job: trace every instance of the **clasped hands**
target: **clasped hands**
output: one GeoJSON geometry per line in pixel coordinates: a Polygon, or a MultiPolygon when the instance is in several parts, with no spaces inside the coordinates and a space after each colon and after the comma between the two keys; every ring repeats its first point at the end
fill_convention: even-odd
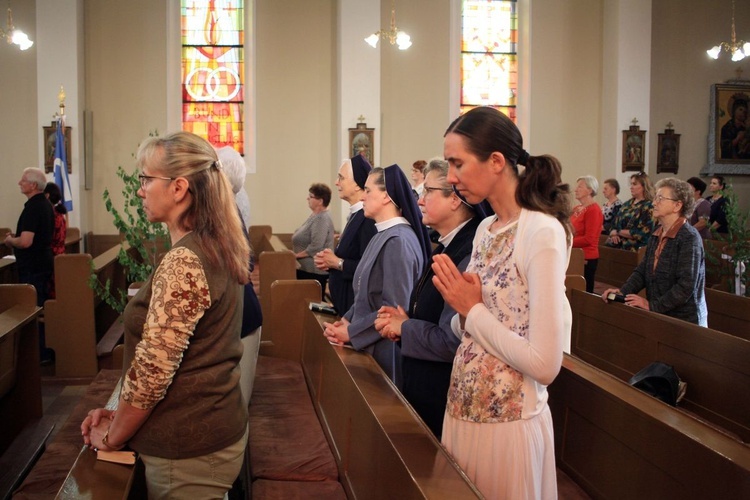
{"type": "Polygon", "coordinates": [[[331,249],[328,248],[316,253],[313,258],[315,266],[319,269],[325,271],[338,268],[338,263],[339,259],[334,253],[331,249]]]}
{"type": "MultiPolygon", "coordinates": [[[[435,274],[432,281],[436,288],[441,294],[445,302],[449,304],[461,317],[461,324],[463,325],[466,317],[474,305],[482,302],[481,287],[481,282],[478,275],[474,273],[461,272],[447,254],[439,254],[433,257],[432,269],[435,274]]],[[[382,306],[378,312],[378,317],[373,324],[383,337],[396,341],[400,339],[402,323],[409,318],[402,307],[394,308],[390,306],[382,306]]]]}
{"type": "Polygon", "coordinates": [[[409,316],[401,306],[394,307],[390,306],[382,306],[378,311],[377,317],[374,323],[375,329],[380,333],[382,337],[394,341],[400,340],[401,334],[401,327],[404,321],[408,320],[409,316]]]}
{"type": "Polygon", "coordinates": [[[343,345],[350,340],[348,329],[350,322],[344,318],[332,323],[326,322],[323,323],[324,329],[324,335],[331,344],[338,345],[343,345]]]}
{"type": "Polygon", "coordinates": [[[81,424],[81,430],[83,438],[85,444],[96,450],[114,451],[115,450],[104,445],[102,441],[111,424],[115,417],[116,411],[101,408],[89,411],[88,415],[81,424]]]}

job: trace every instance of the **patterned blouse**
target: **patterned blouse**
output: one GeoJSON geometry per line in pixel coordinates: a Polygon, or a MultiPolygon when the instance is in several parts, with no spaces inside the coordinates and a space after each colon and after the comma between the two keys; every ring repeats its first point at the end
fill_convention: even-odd
{"type": "Polygon", "coordinates": [[[615,201],[611,204],[605,201],[602,205],[602,212],[604,217],[602,234],[609,234],[614,219],[623,203],[619,198],[616,198],[615,201]]]}
{"type": "Polygon", "coordinates": [[[123,382],[122,399],[138,409],[150,409],[163,399],[181,362],[197,323],[211,304],[208,283],[201,261],[194,252],[184,247],[177,247],[167,253],[155,272],[152,281],[152,296],[144,325],[142,338],[136,347],[134,359],[123,382]]]}
{"type": "Polygon", "coordinates": [[[609,246],[635,251],[639,248],[647,245],[650,234],[653,232],[655,223],[652,216],[653,208],[652,202],[647,200],[636,201],[632,198],[621,205],[612,225],[611,230],[629,230],[632,239],[621,239],[620,245],[614,245],[608,240],[606,244],[609,246]]]}
{"type": "MultiPolygon", "coordinates": [[[[492,423],[514,421],[522,418],[524,375],[500,359],[490,354],[478,343],[473,340],[471,334],[465,332],[455,358],[448,397],[447,410],[453,418],[475,422],[492,423]]],[[[518,223],[495,234],[487,232],[475,246],[467,272],[478,273],[482,284],[483,301],[491,313],[509,329],[524,337],[528,336],[529,320],[529,297],[527,284],[520,277],[513,255],[518,223]]]]}

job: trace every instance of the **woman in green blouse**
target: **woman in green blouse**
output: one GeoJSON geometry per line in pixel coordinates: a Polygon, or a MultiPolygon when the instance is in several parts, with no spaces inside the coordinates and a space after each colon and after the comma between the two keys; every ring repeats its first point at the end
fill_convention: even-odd
{"type": "Polygon", "coordinates": [[[654,194],[654,188],[646,172],[638,172],[630,177],[630,184],[631,198],[621,206],[612,225],[606,245],[612,247],[635,251],[639,248],[645,246],[654,227],[654,223],[652,214],[653,208],[652,202],[654,194]]]}

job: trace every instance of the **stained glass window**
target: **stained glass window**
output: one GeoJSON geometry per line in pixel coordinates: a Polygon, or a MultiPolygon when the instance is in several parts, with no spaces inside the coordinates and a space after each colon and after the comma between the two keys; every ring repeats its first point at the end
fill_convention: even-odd
{"type": "Polygon", "coordinates": [[[516,117],[517,75],[517,5],[515,0],[462,0],[461,90],[461,114],[474,107],[483,105],[496,107],[515,121],[516,117]]]}
{"type": "Polygon", "coordinates": [[[182,74],[182,128],[205,138],[216,147],[230,146],[244,155],[244,80],[245,76],[244,43],[244,0],[181,0],[182,74]]]}

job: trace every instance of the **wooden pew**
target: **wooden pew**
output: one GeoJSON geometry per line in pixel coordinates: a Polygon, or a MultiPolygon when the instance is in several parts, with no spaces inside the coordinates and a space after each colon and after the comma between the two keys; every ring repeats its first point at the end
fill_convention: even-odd
{"type": "Polygon", "coordinates": [[[18,283],[18,274],[17,267],[15,259],[4,258],[0,258],[0,284],[14,284],[18,283]]]}
{"type": "Polygon", "coordinates": [[[93,377],[101,369],[114,366],[107,361],[111,353],[111,348],[119,342],[124,333],[119,314],[97,296],[89,285],[89,278],[93,269],[102,285],[110,280],[110,288],[125,290],[127,286],[124,270],[117,259],[120,247],[118,244],[92,260],[90,254],[66,254],[55,257],[55,278],[57,285],[57,299],[45,301],[46,344],[56,352],[55,373],[56,377],[93,377]],[[104,351],[100,345],[108,345],[110,350],[104,351]]]}
{"type": "Polygon", "coordinates": [[[311,397],[339,467],[341,481],[350,498],[422,498],[439,499],[481,498],[480,494],[452,458],[439,443],[370,355],[347,348],[331,346],[322,334],[322,321],[330,321],[331,317],[307,311],[302,362],[311,397]]]}
{"type": "Polygon", "coordinates": [[[43,498],[78,499],[146,498],[142,466],[138,463],[134,466],[130,466],[97,461],[95,452],[83,444],[80,432],[80,425],[89,410],[101,407],[113,408],[119,396],[120,370],[101,370],[92,381],[87,390],[34,468],[14,495],[15,500],[27,500],[43,498]]]}
{"type": "Polygon", "coordinates": [[[742,338],[750,341],[750,298],[736,295],[706,287],[705,291],[708,310],[708,324],[710,328],[742,338]]]}
{"type": "Polygon", "coordinates": [[[65,253],[80,253],[81,251],[80,244],[82,240],[80,229],[75,227],[67,228],[65,243],[65,253]]]}
{"type": "MultiPolygon", "coordinates": [[[[349,498],[451,498],[480,498],[478,492],[433,436],[370,355],[347,348],[331,346],[322,334],[321,322],[334,320],[331,316],[314,314],[306,307],[306,303],[319,298],[319,287],[312,287],[313,281],[276,281],[272,291],[274,315],[278,313],[277,305],[283,303],[281,310],[293,315],[290,319],[292,326],[276,340],[276,356],[300,362],[312,402],[338,466],[339,478],[349,498]],[[302,314],[303,328],[294,327],[300,319],[298,313],[302,314]]],[[[273,358],[261,357],[260,363],[272,362],[273,358]]],[[[254,491],[264,480],[255,480],[254,491]]]]}
{"type": "Polygon", "coordinates": [[[646,248],[642,247],[635,252],[608,247],[600,244],[599,249],[600,255],[596,275],[596,281],[613,285],[618,287],[624,284],[633,271],[644,257],[646,248]]]}
{"type": "Polygon", "coordinates": [[[585,260],[584,256],[583,249],[579,248],[572,248],[571,251],[571,255],[568,267],[566,273],[568,275],[577,275],[584,276],[584,270],[585,260]]]}
{"type": "Polygon", "coordinates": [[[0,434],[0,498],[7,498],[20,482],[44,449],[45,443],[54,425],[51,420],[43,418],[37,318],[41,311],[36,305],[36,292],[31,285],[0,285],[0,420],[2,427],[0,434]]]}
{"type": "Polygon", "coordinates": [[[274,336],[277,325],[268,320],[272,315],[271,288],[276,280],[296,280],[297,261],[294,255],[284,244],[279,237],[272,233],[271,226],[264,225],[262,226],[250,226],[249,235],[254,254],[258,256],[259,284],[258,296],[264,318],[260,353],[267,355],[273,350],[274,336]]]}
{"type": "Polygon", "coordinates": [[[549,402],[553,417],[557,466],[565,472],[594,499],[625,499],[746,498],[750,487],[750,448],[715,428],[663,403],[577,358],[565,354],[561,372],[549,388],[549,402]]]}
{"type": "Polygon", "coordinates": [[[687,392],[679,407],[738,436],[742,440],[750,444],[750,341],[662,315],[612,302],[605,305],[598,296],[573,290],[573,309],[572,354],[585,361],[625,381],[653,361],[660,361],[672,365],[683,381],[687,382],[687,392]]]}

